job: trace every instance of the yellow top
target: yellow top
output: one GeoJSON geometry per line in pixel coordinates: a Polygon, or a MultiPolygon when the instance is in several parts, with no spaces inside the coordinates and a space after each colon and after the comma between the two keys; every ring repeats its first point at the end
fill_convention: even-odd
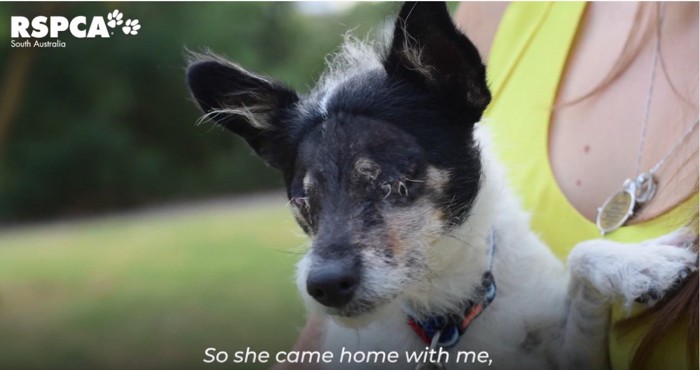
{"type": "MultiPolygon", "coordinates": [[[[503,17],[490,52],[487,73],[494,100],[485,113],[484,122],[490,127],[497,155],[508,171],[508,181],[522,200],[524,207],[532,213],[531,226],[551,248],[560,259],[564,259],[574,245],[581,241],[598,238],[600,234],[595,224],[581,215],[568,201],[560,189],[551,171],[547,150],[550,117],[561,75],[580,20],[585,8],[585,3],[575,2],[547,3],[541,2],[516,2],[509,7],[503,17]]],[[[645,222],[623,227],[605,237],[612,240],[624,242],[636,242],[660,236],[676,229],[689,221],[697,209],[699,196],[695,195],[666,214],[645,222]]],[[[685,332],[680,327],[661,344],[652,359],[651,369],[686,369],[686,352],[685,332]]],[[[611,330],[609,348],[613,370],[627,370],[633,350],[645,331],[644,327],[621,339],[611,330]]],[[[616,321],[628,315],[618,307],[613,307],[612,321],[616,321]]]]}

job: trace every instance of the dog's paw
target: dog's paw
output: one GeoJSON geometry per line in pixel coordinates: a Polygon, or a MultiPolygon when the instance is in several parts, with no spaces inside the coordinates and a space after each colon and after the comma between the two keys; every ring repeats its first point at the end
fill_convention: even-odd
{"type": "Polygon", "coordinates": [[[634,299],[636,302],[650,306],[655,305],[660,300],[668,294],[674,292],[683,286],[683,285],[693,271],[691,268],[685,268],[679,272],[671,284],[667,286],[660,284],[656,284],[656,287],[651,287],[645,292],[634,299]],[[665,289],[660,291],[659,289],[665,289]]]}
{"type": "Polygon", "coordinates": [[[577,245],[569,256],[569,264],[574,278],[581,279],[606,299],[612,301],[620,298],[628,309],[634,301],[649,305],[653,305],[669,293],[679,288],[692,273],[697,270],[697,252],[693,246],[696,237],[683,229],[659,238],[641,243],[624,244],[605,240],[592,240],[577,245]]]}

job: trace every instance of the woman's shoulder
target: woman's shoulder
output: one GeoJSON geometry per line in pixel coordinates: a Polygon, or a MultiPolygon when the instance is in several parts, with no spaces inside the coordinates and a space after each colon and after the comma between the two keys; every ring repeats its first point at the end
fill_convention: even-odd
{"type": "Polygon", "coordinates": [[[468,36],[475,45],[484,59],[487,59],[492,44],[501,19],[509,3],[507,2],[461,2],[454,16],[454,20],[459,29],[468,36]]]}

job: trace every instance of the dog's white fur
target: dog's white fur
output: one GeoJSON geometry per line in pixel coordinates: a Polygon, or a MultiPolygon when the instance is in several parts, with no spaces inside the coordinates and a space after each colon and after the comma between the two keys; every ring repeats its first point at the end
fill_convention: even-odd
{"type": "MultiPolygon", "coordinates": [[[[496,249],[493,270],[498,291],[496,299],[471,325],[456,347],[450,350],[453,360],[456,351],[488,351],[492,360],[490,368],[503,369],[601,369],[607,367],[606,339],[609,303],[619,298],[628,304],[651,288],[661,291],[668,289],[683,269],[695,269],[696,253],[691,249],[674,246],[683,238],[682,231],[648,242],[636,244],[623,244],[601,239],[578,244],[570,254],[568,270],[529,228],[529,218],[512,192],[507,188],[502,170],[492,155],[487,130],[479,125],[474,135],[481,147],[484,175],[483,184],[467,220],[448,237],[441,238],[432,249],[427,263],[432,274],[417,295],[411,294],[412,290],[361,319],[350,320],[331,317],[327,322],[323,348],[336,353],[338,360],[341,347],[348,351],[399,351],[402,360],[404,351],[419,351],[425,349],[425,345],[406,323],[407,311],[440,312],[469,296],[489,266],[487,236],[494,230],[496,249]]],[[[305,293],[305,281],[312,257],[308,254],[298,264],[298,286],[311,310],[320,306],[305,293]]],[[[385,364],[341,364],[336,361],[327,368],[408,368],[404,360],[392,366],[385,364]]],[[[452,364],[448,368],[479,367],[479,364],[452,364]]]]}

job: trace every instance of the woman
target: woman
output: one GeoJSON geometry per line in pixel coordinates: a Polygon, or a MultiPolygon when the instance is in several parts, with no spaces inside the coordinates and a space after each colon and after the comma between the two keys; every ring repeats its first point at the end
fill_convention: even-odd
{"type": "MultiPolygon", "coordinates": [[[[697,229],[698,147],[698,3],[518,3],[508,6],[502,3],[462,3],[454,20],[477,46],[487,63],[489,80],[494,98],[483,119],[492,129],[496,150],[509,171],[509,181],[533,215],[532,226],[562,260],[576,243],[601,236],[596,223],[598,210],[610,196],[621,191],[625,180],[653,170],[657,185],[656,192],[623,227],[609,232],[606,237],[617,241],[634,242],[658,236],[687,224],[697,229]]],[[[681,289],[651,309],[636,307],[632,319],[623,320],[629,313],[614,306],[609,346],[612,369],[666,368],[670,369],[697,368],[698,276],[695,272],[681,289]]],[[[297,344],[297,350],[318,348],[323,329],[323,318],[311,317],[297,344]]]]}
{"type": "MultiPolygon", "coordinates": [[[[509,170],[509,180],[533,214],[532,226],[562,259],[577,242],[598,237],[596,222],[598,210],[612,194],[620,191],[624,181],[657,167],[654,175],[658,182],[656,193],[623,227],[605,236],[613,240],[631,242],[652,238],[689,223],[697,229],[698,143],[697,119],[698,115],[698,3],[603,3],[527,3],[514,5],[465,3],[459,8],[455,20],[476,44],[487,61],[494,100],[485,115],[501,158],[509,170]]],[[[697,272],[681,290],[641,318],[619,321],[628,315],[616,306],[613,310],[613,325],[609,345],[612,369],[666,368],[673,369],[697,366],[697,301],[697,272]]]]}

